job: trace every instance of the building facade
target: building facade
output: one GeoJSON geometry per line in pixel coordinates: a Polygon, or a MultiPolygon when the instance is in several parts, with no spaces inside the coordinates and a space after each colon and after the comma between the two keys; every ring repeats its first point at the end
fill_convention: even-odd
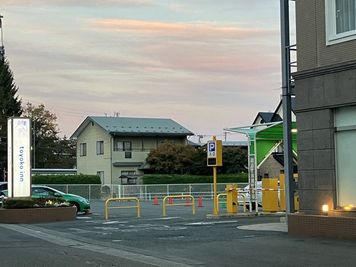
{"type": "Polygon", "coordinates": [[[338,210],[350,205],[356,206],[356,174],[354,167],[356,160],[356,23],[356,0],[296,0],[296,9],[297,56],[298,70],[293,76],[295,83],[296,104],[295,111],[297,119],[298,135],[298,157],[300,210],[307,214],[320,214],[323,205],[328,205],[330,210],[338,210]]]}
{"type": "Polygon", "coordinates": [[[99,175],[101,179],[102,184],[109,184],[136,183],[136,178],[143,174],[143,170],[147,168],[146,159],[150,151],[166,140],[183,144],[187,142],[187,136],[194,134],[174,121],[170,119],[140,118],[114,117],[87,117],[74,133],[71,138],[77,139],[77,172],[85,174],[99,175]]]}

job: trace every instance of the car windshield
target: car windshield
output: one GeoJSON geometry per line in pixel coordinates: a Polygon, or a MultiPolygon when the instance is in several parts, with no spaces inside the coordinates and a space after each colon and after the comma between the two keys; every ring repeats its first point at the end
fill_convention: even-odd
{"type": "Polygon", "coordinates": [[[42,197],[46,197],[55,196],[53,195],[57,194],[63,195],[66,194],[58,190],[52,188],[46,187],[38,187],[34,186],[36,187],[32,187],[32,195],[40,196],[42,197]]]}

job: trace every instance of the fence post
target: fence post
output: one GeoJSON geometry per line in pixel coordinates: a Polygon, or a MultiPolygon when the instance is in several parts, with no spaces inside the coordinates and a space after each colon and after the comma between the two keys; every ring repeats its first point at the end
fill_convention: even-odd
{"type": "Polygon", "coordinates": [[[91,184],[90,183],[88,189],[89,193],[88,191],[89,202],[91,199],[91,184]]]}
{"type": "Polygon", "coordinates": [[[66,192],[68,195],[69,191],[69,185],[67,183],[66,188],[66,192]]]}
{"type": "Polygon", "coordinates": [[[167,184],[167,195],[169,195],[169,184],[167,184]]]}
{"type": "Polygon", "coordinates": [[[144,199],[147,200],[148,199],[147,192],[147,185],[145,185],[145,189],[144,193],[145,191],[144,196],[145,196],[144,199]]]}

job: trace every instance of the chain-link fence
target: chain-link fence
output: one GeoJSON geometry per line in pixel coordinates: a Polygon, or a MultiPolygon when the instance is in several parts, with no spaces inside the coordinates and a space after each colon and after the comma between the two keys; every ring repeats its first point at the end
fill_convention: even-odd
{"type": "MultiPolygon", "coordinates": [[[[150,200],[157,196],[159,198],[169,195],[183,195],[187,194],[195,196],[193,197],[213,198],[213,183],[205,183],[203,184],[169,184],[147,185],[118,185],[108,184],[104,185],[90,184],[49,184],[49,186],[63,192],[82,196],[90,200],[99,199],[105,199],[109,197],[137,197],[143,200],[150,200]]],[[[217,183],[217,192],[220,193],[225,192],[226,183],[217,183]]],[[[243,188],[248,184],[244,184],[237,184],[238,188],[243,188]]]]}

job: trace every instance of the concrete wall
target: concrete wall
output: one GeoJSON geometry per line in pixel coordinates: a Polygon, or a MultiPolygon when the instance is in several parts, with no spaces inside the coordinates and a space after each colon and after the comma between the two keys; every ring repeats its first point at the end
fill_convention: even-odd
{"type": "Polygon", "coordinates": [[[297,50],[298,71],[302,71],[317,68],[349,61],[356,60],[356,40],[326,46],[325,19],[325,0],[296,0],[296,16],[297,38],[297,50]]]}
{"type": "Polygon", "coordinates": [[[297,0],[296,5],[297,49],[298,72],[293,74],[296,82],[295,92],[296,96],[296,112],[298,131],[298,160],[300,205],[301,211],[318,214],[323,204],[328,204],[331,208],[336,206],[336,180],[334,131],[334,112],[336,107],[356,105],[356,40],[330,45],[326,45],[325,20],[325,0],[297,0]]]}

